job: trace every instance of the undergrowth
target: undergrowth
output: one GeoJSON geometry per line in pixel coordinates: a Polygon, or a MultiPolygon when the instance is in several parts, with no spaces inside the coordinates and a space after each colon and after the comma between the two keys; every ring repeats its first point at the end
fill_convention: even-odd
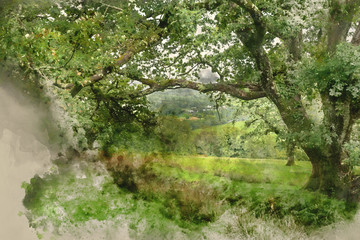
{"type": "MultiPolygon", "coordinates": [[[[304,164],[291,168],[282,166],[277,160],[254,161],[239,159],[193,158],[193,163],[186,157],[166,158],[156,155],[145,155],[123,153],[109,158],[103,157],[103,164],[95,163],[75,162],[57,167],[45,176],[36,176],[28,183],[23,184],[26,194],[23,202],[28,211],[24,212],[33,228],[47,232],[50,223],[58,231],[66,226],[76,226],[91,221],[110,221],[115,225],[122,225],[124,217],[128,224],[130,237],[137,239],[148,239],[149,235],[154,239],[174,239],[175,235],[182,239],[192,239],[197,238],[218,239],[219,235],[237,236],[241,239],[256,239],[256,235],[262,239],[266,234],[254,222],[271,222],[276,229],[282,229],[281,224],[286,222],[302,234],[309,234],[316,229],[341,221],[353,219],[358,205],[329,198],[323,195],[306,191],[301,189],[302,182],[309,173],[309,168],[304,164]],[[230,225],[225,223],[224,216],[235,219],[230,225]],[[279,182],[279,177],[284,175],[285,168],[289,170],[283,182],[279,182]],[[247,175],[247,171],[254,173],[252,179],[247,175]]],[[[283,235],[289,234],[288,230],[281,230],[283,235]]]]}
{"type": "Polygon", "coordinates": [[[309,166],[303,163],[291,168],[284,166],[284,161],[274,160],[258,160],[206,158],[193,158],[193,162],[185,161],[183,156],[176,159],[165,159],[153,156],[141,158],[126,154],[117,156],[117,160],[111,159],[106,161],[108,169],[112,172],[115,180],[122,182],[121,186],[130,189],[137,189],[138,194],[145,199],[163,199],[164,207],[163,214],[171,219],[177,219],[178,214],[182,220],[196,224],[215,221],[226,210],[235,205],[247,208],[258,218],[269,216],[281,219],[287,216],[294,218],[295,222],[309,230],[315,229],[345,219],[351,219],[354,215],[357,208],[356,204],[329,198],[324,195],[300,189],[309,175],[309,166]],[[206,161],[206,165],[200,161],[206,161]]]}

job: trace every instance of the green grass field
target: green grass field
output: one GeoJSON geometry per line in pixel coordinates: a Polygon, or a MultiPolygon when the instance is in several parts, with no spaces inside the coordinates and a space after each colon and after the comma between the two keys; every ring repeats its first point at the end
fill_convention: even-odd
{"type": "Polygon", "coordinates": [[[124,169],[120,164],[115,172],[111,175],[99,165],[91,163],[73,163],[69,165],[58,166],[56,170],[42,177],[37,176],[23,186],[26,192],[24,204],[27,209],[26,215],[30,223],[42,236],[51,222],[58,233],[78,227],[83,227],[91,221],[109,222],[114,226],[129,226],[130,237],[134,239],[146,239],[150,236],[154,239],[172,239],[176,236],[182,236],[177,239],[211,238],[215,233],[225,238],[233,235],[245,238],[265,239],[269,231],[276,235],[280,232],[286,236],[282,239],[297,239],[327,225],[352,218],[356,211],[356,206],[301,189],[311,172],[310,162],[297,162],[295,166],[285,167],[285,160],[265,159],[243,159],[190,156],[146,157],[139,155],[128,155],[123,161],[124,169]],[[237,219],[232,222],[228,223],[228,219],[237,219]]]}
{"type": "Polygon", "coordinates": [[[239,180],[252,183],[262,183],[283,184],[302,187],[305,184],[311,172],[311,166],[310,162],[296,162],[296,166],[289,167],[285,166],[286,162],[285,160],[271,159],[252,159],[230,158],[207,157],[195,156],[175,156],[167,159],[167,163],[171,165],[176,165],[191,172],[206,173],[217,176],[224,176],[229,178],[232,180],[239,180]]]}

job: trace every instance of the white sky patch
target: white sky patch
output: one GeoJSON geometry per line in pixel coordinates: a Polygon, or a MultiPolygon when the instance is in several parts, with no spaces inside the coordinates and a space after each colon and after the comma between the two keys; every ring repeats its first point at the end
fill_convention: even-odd
{"type": "Polygon", "coordinates": [[[61,15],[67,17],[68,16],[66,12],[63,10],[60,11],[60,17],[61,15]]]}
{"type": "Polygon", "coordinates": [[[278,44],[281,44],[282,42],[280,38],[277,37],[272,40],[272,45],[274,45],[274,46],[278,44]]]}
{"type": "Polygon", "coordinates": [[[356,28],[357,27],[353,26],[349,29],[349,31],[348,35],[346,39],[347,42],[351,42],[351,41],[356,30],[356,28]]]}
{"type": "Polygon", "coordinates": [[[141,16],[145,16],[146,14],[144,12],[143,13],[139,7],[135,6],[134,8],[141,16]]]}

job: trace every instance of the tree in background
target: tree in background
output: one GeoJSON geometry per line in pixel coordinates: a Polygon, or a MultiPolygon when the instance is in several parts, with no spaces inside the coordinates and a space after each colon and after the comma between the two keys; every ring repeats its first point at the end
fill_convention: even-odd
{"type": "Polygon", "coordinates": [[[277,114],[276,109],[269,101],[261,101],[243,102],[239,108],[239,112],[240,110],[243,115],[245,111],[248,116],[248,118],[245,123],[246,127],[251,127],[254,129],[248,134],[253,135],[266,135],[270,133],[273,133],[277,135],[277,140],[284,146],[286,150],[287,160],[286,166],[291,166],[295,165],[295,155],[296,141],[291,136],[288,132],[286,125],[283,122],[280,116],[277,114]]]}
{"type": "Polygon", "coordinates": [[[178,118],[171,116],[162,116],[164,117],[159,117],[158,121],[159,121],[158,125],[155,131],[160,140],[164,152],[180,153],[185,154],[190,154],[194,153],[192,142],[192,138],[190,126],[187,122],[179,120],[178,118]]]}
{"type": "Polygon", "coordinates": [[[94,119],[85,117],[89,122],[100,121],[100,114],[108,115],[107,120],[117,122],[129,118],[141,124],[147,122],[146,95],[169,88],[189,88],[205,93],[226,94],[238,99],[247,100],[266,98],[273,103],[290,133],[312,162],[312,174],[306,186],[307,189],[345,198],[351,194],[354,181],[343,166],[343,153],[351,135],[353,124],[360,116],[360,73],[360,50],[358,46],[360,41],[359,0],[297,0],[293,1],[239,0],[192,0],[174,1],[170,0],[94,1],[68,1],[25,4],[5,10],[1,20],[0,60],[10,62],[27,75],[31,75],[53,91],[69,105],[80,108],[94,119]],[[208,67],[220,77],[214,84],[197,82],[199,70],[208,67]],[[307,104],[315,100],[320,102],[318,110],[322,119],[312,119],[307,104]]]}

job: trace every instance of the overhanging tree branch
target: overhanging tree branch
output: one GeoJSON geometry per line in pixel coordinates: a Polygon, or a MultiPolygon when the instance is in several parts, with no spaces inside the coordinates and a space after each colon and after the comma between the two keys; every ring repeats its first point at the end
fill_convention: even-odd
{"type": "Polygon", "coordinates": [[[263,47],[263,42],[266,31],[266,25],[261,11],[255,4],[248,0],[231,0],[237,4],[248,12],[252,18],[254,23],[253,26],[249,26],[244,28],[239,28],[236,32],[240,39],[249,51],[254,58],[258,69],[261,73],[261,84],[263,89],[267,94],[267,96],[271,99],[277,104],[278,102],[278,96],[274,82],[271,64],[266,52],[263,47]],[[252,29],[255,28],[255,31],[252,29]]]}
{"type": "MultiPolygon", "coordinates": [[[[85,87],[91,86],[96,83],[103,79],[108,75],[113,72],[115,68],[119,68],[127,63],[132,59],[134,55],[143,51],[148,47],[152,45],[157,44],[163,39],[167,32],[166,28],[168,24],[169,13],[165,13],[163,17],[158,24],[156,31],[149,35],[144,37],[144,38],[137,41],[133,44],[112,64],[104,67],[100,69],[99,73],[93,75],[86,79],[82,82],[78,84],[67,84],[65,87],[57,83],[54,85],[63,89],[69,89],[72,96],[75,96],[85,87]]],[[[145,19],[148,17],[150,16],[146,16],[145,19]]]]}
{"type": "Polygon", "coordinates": [[[281,116],[288,128],[295,132],[301,132],[302,129],[306,127],[311,126],[311,122],[298,94],[291,97],[285,97],[278,92],[275,82],[271,63],[267,53],[264,48],[263,44],[267,27],[262,12],[254,3],[249,0],[233,0],[233,2],[237,4],[250,14],[253,20],[253,24],[245,27],[239,27],[235,32],[239,38],[255,60],[256,66],[260,73],[260,80],[261,86],[266,95],[276,106],[280,112],[281,116]],[[291,113],[295,111],[299,114],[296,117],[291,113]]]}
{"type": "Polygon", "coordinates": [[[170,79],[162,81],[158,81],[147,79],[142,78],[140,79],[134,79],[150,87],[144,90],[139,94],[144,96],[158,91],[162,91],[166,89],[181,88],[187,88],[199,91],[204,93],[217,91],[228,94],[234,97],[245,100],[251,100],[266,97],[265,93],[258,85],[249,83],[243,84],[218,83],[214,83],[204,84],[199,82],[189,81],[185,79],[170,79]]]}
{"type": "Polygon", "coordinates": [[[78,84],[69,84],[65,86],[61,86],[60,84],[53,84],[56,86],[60,87],[64,89],[69,89],[71,94],[73,97],[79,93],[84,87],[90,86],[98,82],[114,71],[114,69],[122,66],[129,62],[135,54],[140,52],[150,45],[154,44],[160,41],[163,31],[159,31],[158,33],[147,37],[143,40],[136,44],[130,47],[111,65],[105,67],[100,70],[100,73],[95,74],[91,76],[82,82],[78,84]]]}
{"type": "Polygon", "coordinates": [[[101,2],[102,5],[107,7],[110,8],[114,9],[121,12],[124,10],[122,8],[107,4],[103,2],[101,2]]]}
{"type": "Polygon", "coordinates": [[[254,25],[256,29],[256,35],[251,39],[257,41],[255,42],[258,46],[259,45],[261,44],[264,38],[266,31],[266,26],[265,21],[263,17],[263,15],[261,11],[255,4],[248,0],[233,0],[231,1],[235,3],[247,11],[250,15],[254,22],[254,25]]]}
{"type": "Polygon", "coordinates": [[[265,24],[263,20],[263,15],[262,13],[255,4],[248,0],[232,0],[232,2],[233,2],[244,8],[247,12],[249,12],[254,21],[255,24],[266,26],[263,24],[265,24]]]}

